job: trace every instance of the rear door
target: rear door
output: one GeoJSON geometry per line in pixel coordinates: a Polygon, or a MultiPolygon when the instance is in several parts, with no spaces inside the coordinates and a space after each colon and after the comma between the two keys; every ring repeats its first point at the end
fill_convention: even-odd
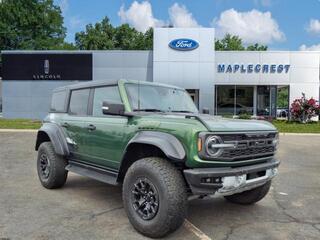
{"type": "Polygon", "coordinates": [[[128,122],[128,118],[124,116],[104,115],[102,112],[102,105],[103,101],[106,101],[114,103],[122,103],[118,87],[117,85],[112,85],[93,88],[90,102],[91,106],[91,116],[87,118],[85,123],[87,128],[86,135],[86,151],[89,156],[90,160],[99,165],[113,169],[118,169],[120,165],[120,161],[126,144],[125,141],[125,134],[128,122]]]}
{"type": "Polygon", "coordinates": [[[71,154],[71,158],[79,160],[87,160],[87,155],[86,151],[85,140],[87,129],[84,123],[88,116],[90,88],[84,89],[72,90],[68,106],[68,113],[61,122],[61,125],[65,131],[67,135],[67,141],[71,154]]]}

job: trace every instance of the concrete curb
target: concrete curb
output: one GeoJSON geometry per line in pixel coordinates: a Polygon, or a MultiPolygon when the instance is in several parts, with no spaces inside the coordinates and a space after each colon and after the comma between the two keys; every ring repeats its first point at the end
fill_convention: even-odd
{"type": "Polygon", "coordinates": [[[35,133],[39,130],[35,129],[0,129],[0,133],[6,133],[15,132],[20,133],[18,132],[22,133],[26,133],[28,132],[35,133]]]}
{"type": "Polygon", "coordinates": [[[279,135],[282,136],[320,136],[320,133],[286,133],[280,132],[279,135]]]}

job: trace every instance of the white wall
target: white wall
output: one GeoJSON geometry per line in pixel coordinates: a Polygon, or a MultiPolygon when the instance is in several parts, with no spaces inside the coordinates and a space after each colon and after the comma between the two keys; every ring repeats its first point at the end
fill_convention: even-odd
{"type": "Polygon", "coordinates": [[[200,109],[207,107],[213,113],[213,104],[214,100],[212,96],[214,91],[213,85],[214,79],[214,62],[215,58],[214,43],[214,28],[154,28],[154,35],[153,58],[153,81],[163,83],[179,86],[188,89],[199,89],[200,94],[199,103],[200,109]],[[196,41],[200,44],[198,48],[190,51],[179,51],[172,49],[168,46],[169,42],[180,38],[188,38],[196,41]]]}

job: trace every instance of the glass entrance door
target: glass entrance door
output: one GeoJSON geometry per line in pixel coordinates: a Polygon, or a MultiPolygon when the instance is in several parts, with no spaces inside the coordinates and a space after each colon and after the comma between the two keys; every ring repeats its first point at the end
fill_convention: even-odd
{"type": "Polygon", "coordinates": [[[270,116],[274,118],[276,117],[277,111],[277,86],[257,86],[257,116],[270,116]]]}
{"type": "Polygon", "coordinates": [[[270,114],[270,86],[257,86],[257,115],[260,116],[269,116],[270,114]]]}

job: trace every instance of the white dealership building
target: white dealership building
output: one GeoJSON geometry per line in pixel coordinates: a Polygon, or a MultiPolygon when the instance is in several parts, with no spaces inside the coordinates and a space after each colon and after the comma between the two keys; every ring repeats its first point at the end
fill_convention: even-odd
{"type": "Polygon", "coordinates": [[[320,52],[290,51],[214,51],[214,45],[215,33],[213,28],[155,28],[154,33],[154,45],[152,51],[2,51],[3,62],[2,77],[2,94],[3,116],[9,118],[43,118],[49,109],[52,88],[80,81],[92,81],[123,78],[164,83],[186,88],[200,109],[208,108],[212,114],[221,115],[237,115],[243,113],[260,116],[269,116],[276,117],[280,110],[285,113],[293,100],[300,97],[304,92],[307,98],[312,97],[319,101],[320,52]]]}

